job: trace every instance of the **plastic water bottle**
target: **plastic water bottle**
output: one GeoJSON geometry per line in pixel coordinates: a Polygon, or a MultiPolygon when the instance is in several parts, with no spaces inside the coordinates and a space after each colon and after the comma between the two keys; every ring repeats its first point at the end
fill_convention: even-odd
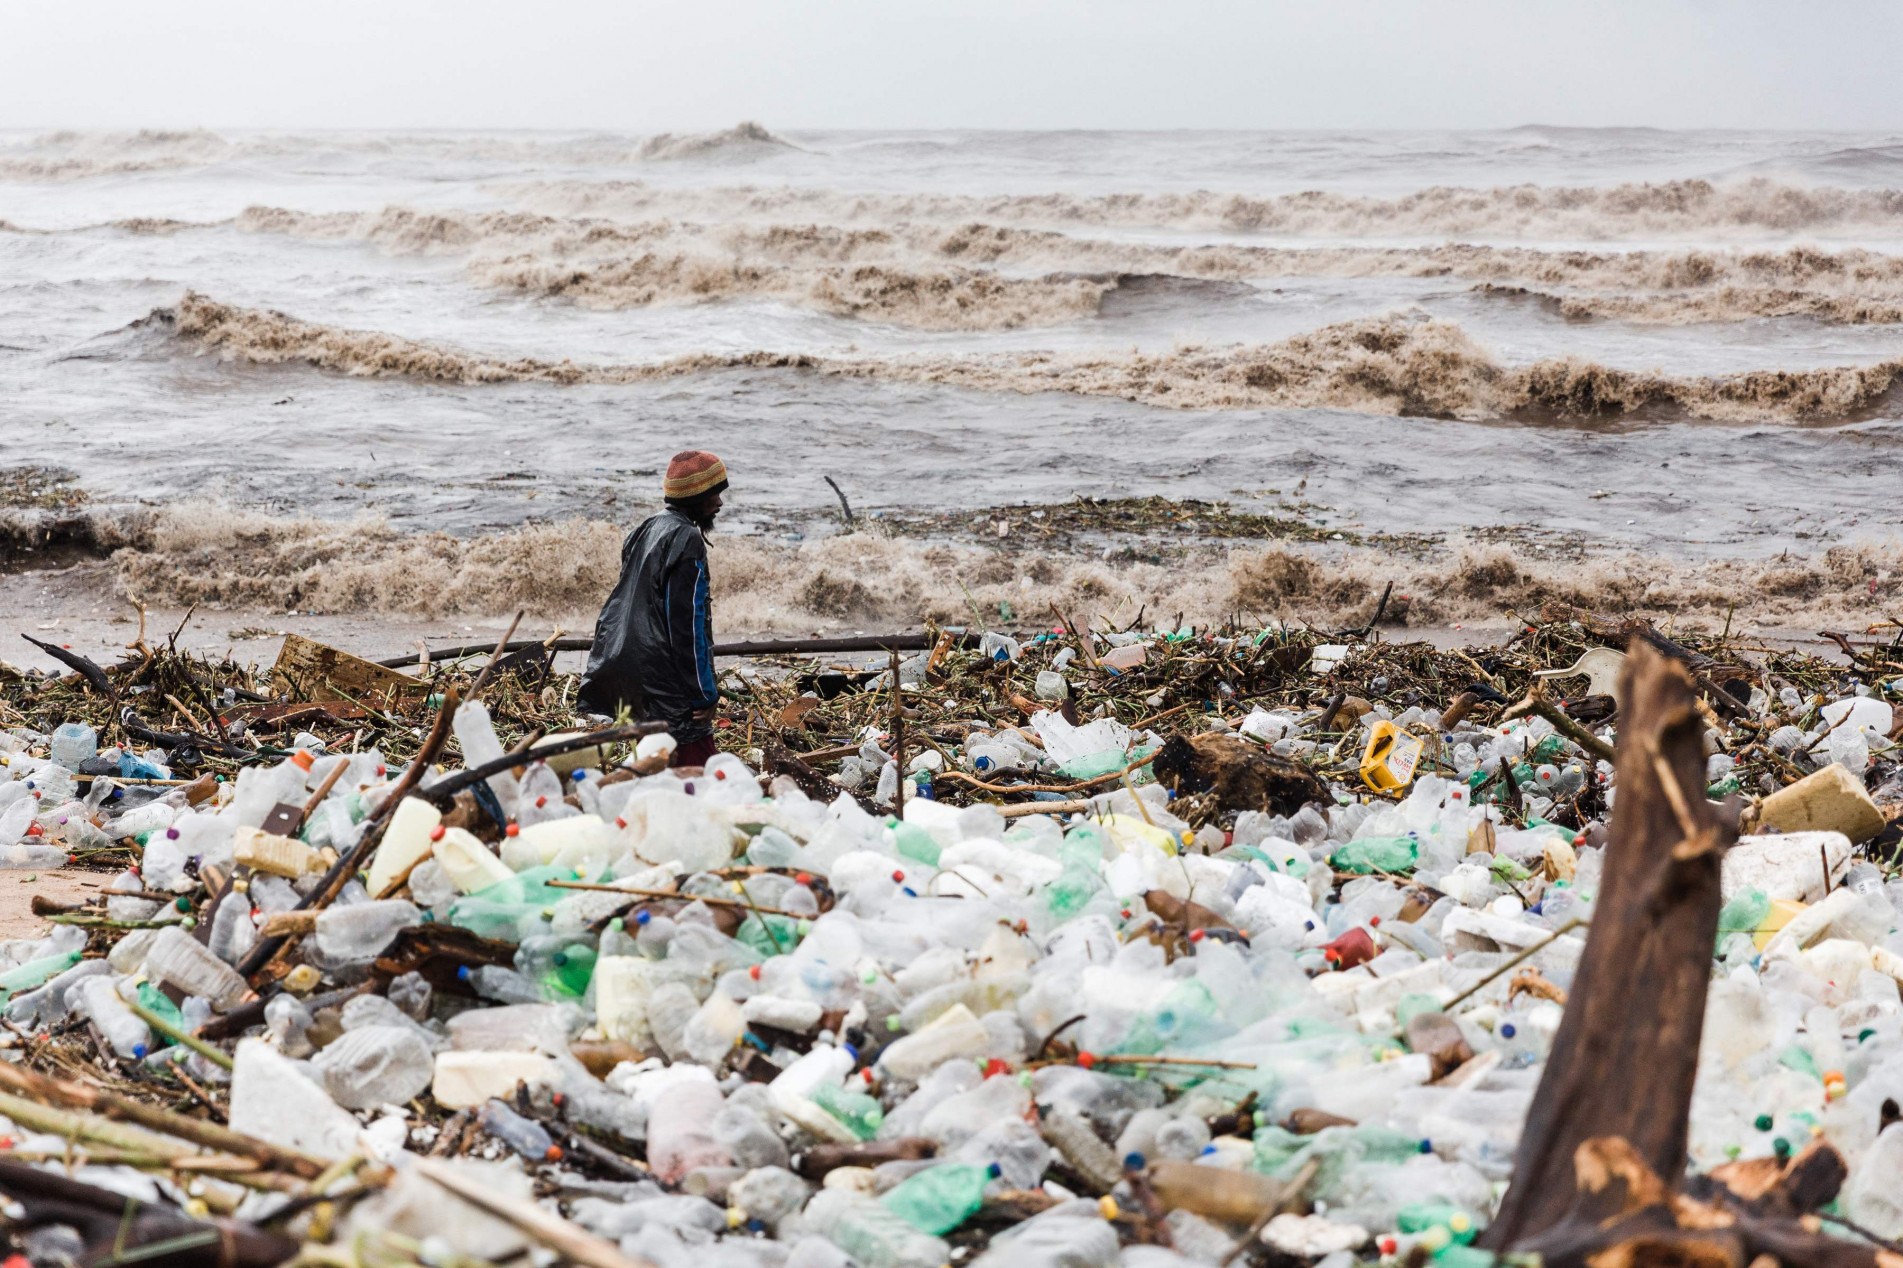
{"type": "MultiPolygon", "coordinates": [[[[479,701],[467,701],[459,706],[452,722],[452,728],[461,749],[466,767],[474,768],[502,757],[506,751],[497,737],[487,706],[479,701]]],[[[518,782],[511,770],[506,768],[488,777],[486,782],[495,794],[505,813],[514,814],[519,792],[518,782]]]]}
{"type": "Polygon", "coordinates": [[[430,1085],[434,1071],[434,1059],[427,1042],[413,1026],[371,1025],[351,1029],[324,1047],[312,1061],[323,1077],[326,1089],[339,1104],[351,1109],[370,1109],[384,1104],[401,1105],[420,1094],[430,1085]]]}
{"type": "Polygon", "coordinates": [[[560,1159],[562,1152],[542,1125],[521,1115],[500,1100],[490,1099],[477,1116],[484,1131],[530,1161],[550,1161],[560,1159]]]}
{"type": "Polygon", "coordinates": [[[738,1093],[715,1116],[711,1126],[711,1134],[729,1153],[736,1165],[752,1168],[777,1168],[787,1166],[789,1155],[785,1142],[753,1108],[737,1103],[738,1093]]]}
{"type": "Polygon", "coordinates": [[[1000,774],[1018,769],[1020,762],[1018,751],[1011,746],[991,741],[979,741],[966,746],[963,754],[966,765],[975,773],[988,776],[1000,774]]]}
{"type": "Polygon", "coordinates": [[[807,1204],[803,1217],[808,1226],[846,1251],[860,1268],[939,1268],[951,1258],[951,1249],[943,1239],[921,1232],[879,1201],[844,1188],[824,1189],[807,1204]]]}
{"type": "Polygon", "coordinates": [[[0,974],[0,1002],[9,999],[18,992],[34,989],[79,963],[82,953],[81,948],[70,951],[38,957],[0,974]]]}
{"type": "Polygon", "coordinates": [[[51,846],[17,844],[0,848],[0,868],[13,869],[36,869],[61,867],[67,860],[67,853],[63,848],[51,846]]]}
{"type": "Polygon", "coordinates": [[[647,1124],[648,1160],[657,1178],[664,1184],[678,1182],[687,1172],[703,1167],[731,1165],[726,1148],[711,1134],[712,1123],[722,1108],[723,1098],[711,1072],[701,1066],[681,1065],[670,1068],[670,1079],[651,1105],[647,1124]]]}
{"type": "Polygon", "coordinates": [[[386,948],[401,930],[420,923],[421,913],[415,905],[403,900],[387,899],[330,907],[319,913],[315,924],[314,941],[319,952],[332,963],[362,963],[373,959],[386,948]]]}
{"type": "Polygon", "coordinates": [[[539,983],[545,996],[552,1000],[579,998],[586,993],[597,959],[595,948],[585,941],[553,935],[525,939],[519,944],[514,963],[518,972],[539,983]]]}
{"type": "Polygon", "coordinates": [[[221,900],[212,918],[212,926],[207,945],[211,952],[226,963],[236,965],[257,941],[257,929],[251,913],[248,894],[233,892],[221,900]]]}
{"type": "Polygon", "coordinates": [[[36,813],[36,801],[29,795],[21,795],[6,805],[0,812],[0,847],[12,846],[24,839],[36,813]]]}
{"type": "Polygon", "coordinates": [[[116,983],[106,975],[85,978],[73,992],[72,1008],[74,1013],[90,1021],[99,1031],[118,1055],[125,1058],[142,1059],[150,1049],[152,1036],[147,1024],[131,1012],[118,992],[116,983]]]}
{"type": "Polygon", "coordinates": [[[82,764],[97,755],[97,737],[94,728],[82,723],[69,722],[61,725],[53,732],[50,745],[52,761],[66,770],[77,772],[82,764]]]}
{"type": "Polygon", "coordinates": [[[777,1227],[782,1220],[800,1210],[812,1192],[812,1186],[782,1166],[763,1166],[750,1170],[730,1187],[728,1195],[731,1205],[744,1213],[748,1219],[761,1221],[771,1227],[777,1227]]]}
{"type": "Polygon", "coordinates": [[[957,1059],[974,1059],[985,1053],[990,1035],[975,1015],[961,1003],[943,1014],[928,1027],[893,1042],[880,1054],[878,1066],[891,1077],[914,1083],[946,1061],[957,1059]]]}
{"type": "Polygon", "coordinates": [[[145,970],[152,979],[174,986],[190,995],[202,996],[221,1008],[241,1000],[249,991],[249,985],[233,968],[178,926],[169,926],[161,931],[145,958],[145,970]]]}
{"type": "Polygon", "coordinates": [[[919,1231],[939,1237],[958,1228],[982,1207],[985,1188],[1001,1174],[996,1163],[981,1167],[967,1164],[949,1164],[933,1167],[909,1177],[883,1196],[884,1205],[919,1231]]]}

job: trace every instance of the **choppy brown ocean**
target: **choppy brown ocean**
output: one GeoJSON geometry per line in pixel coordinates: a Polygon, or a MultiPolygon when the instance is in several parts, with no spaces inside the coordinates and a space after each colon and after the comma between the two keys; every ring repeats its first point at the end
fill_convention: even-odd
{"type": "Polygon", "coordinates": [[[0,508],[0,560],[27,567],[24,544],[113,559],[103,576],[152,600],[345,612],[587,611],[611,579],[618,533],[650,507],[666,455],[688,444],[721,452],[736,486],[718,544],[724,621],[760,630],[942,618],[1032,598],[1119,615],[1331,619],[1366,611],[1388,580],[1410,594],[1415,620],[1478,620],[1549,597],[1717,620],[1738,607],[1771,622],[1846,621],[1903,607],[1903,138],[1884,136],[1525,128],[1475,133],[782,133],[749,124],[710,135],[391,133],[0,133],[0,470],[63,493],[0,508]],[[1238,538],[1195,525],[1055,535],[1027,508],[1082,497],[1219,500],[1282,525],[1238,538]],[[860,526],[842,533],[827,475],[852,497],[860,526]]]}

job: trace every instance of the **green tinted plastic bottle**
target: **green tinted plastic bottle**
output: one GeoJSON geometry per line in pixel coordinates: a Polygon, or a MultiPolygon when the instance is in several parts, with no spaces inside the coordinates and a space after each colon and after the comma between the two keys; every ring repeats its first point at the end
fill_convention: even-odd
{"type": "Polygon", "coordinates": [[[984,1167],[965,1164],[945,1164],[917,1173],[899,1184],[881,1198],[885,1205],[914,1228],[934,1236],[941,1236],[959,1227],[982,1207],[984,1190],[1000,1173],[996,1164],[984,1167]]]}
{"type": "Polygon", "coordinates": [[[872,1140],[883,1121],[883,1111],[878,1099],[863,1093],[822,1083],[811,1093],[811,1099],[862,1141],[872,1140]]]}
{"type": "Polygon", "coordinates": [[[79,963],[83,951],[76,950],[69,953],[44,957],[28,961],[0,975],[0,1002],[3,1002],[17,992],[38,987],[54,977],[79,963]]]}
{"type": "Polygon", "coordinates": [[[1353,840],[1338,848],[1330,858],[1330,864],[1336,871],[1364,875],[1373,872],[1401,873],[1411,871],[1418,858],[1418,843],[1413,837],[1372,837],[1353,840]]]}
{"type": "Polygon", "coordinates": [[[931,834],[917,825],[888,817],[887,825],[893,833],[895,846],[900,855],[934,867],[938,865],[941,848],[931,834]]]}

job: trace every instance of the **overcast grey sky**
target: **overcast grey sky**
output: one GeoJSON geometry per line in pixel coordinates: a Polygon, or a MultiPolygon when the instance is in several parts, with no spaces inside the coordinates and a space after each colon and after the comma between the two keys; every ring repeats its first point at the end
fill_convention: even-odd
{"type": "Polygon", "coordinates": [[[1893,0],[944,0],[453,0],[17,0],[0,6],[0,127],[500,127],[702,129],[754,118],[772,127],[1497,127],[1524,123],[1880,129],[1903,128],[1903,5],[1893,0]]]}

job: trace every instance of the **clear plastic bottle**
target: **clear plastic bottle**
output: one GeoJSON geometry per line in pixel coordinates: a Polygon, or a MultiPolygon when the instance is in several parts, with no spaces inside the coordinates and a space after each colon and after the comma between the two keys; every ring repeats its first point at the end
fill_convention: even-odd
{"type": "Polygon", "coordinates": [[[29,794],[18,797],[7,804],[4,810],[0,810],[0,847],[11,846],[25,838],[29,828],[33,822],[36,809],[35,801],[29,794]]]}
{"type": "Polygon", "coordinates": [[[536,762],[529,767],[520,781],[520,789],[515,818],[520,825],[525,828],[560,818],[569,817],[577,813],[563,801],[566,793],[559,775],[545,762],[536,762]]]}
{"type": "Polygon", "coordinates": [[[730,1203],[750,1220],[757,1220],[773,1228],[804,1205],[812,1191],[812,1186],[782,1166],[773,1165],[753,1168],[729,1187],[728,1196],[730,1203]]]}
{"type": "Polygon", "coordinates": [[[120,1057],[141,1060],[151,1048],[152,1036],[148,1026],[127,1007],[113,979],[102,975],[83,979],[72,993],[72,1011],[91,1022],[120,1057]]]}
{"type": "Polygon", "coordinates": [[[13,869],[28,869],[57,868],[66,864],[68,856],[64,848],[52,846],[17,844],[0,848],[0,868],[13,869]]]}
{"type": "Polygon", "coordinates": [[[249,993],[249,984],[234,969],[178,926],[170,926],[160,931],[145,959],[145,972],[156,981],[174,986],[188,994],[202,996],[220,1007],[229,1007],[249,993]]]}
{"type": "Polygon", "coordinates": [[[485,1132],[506,1145],[524,1158],[533,1161],[552,1161],[561,1158],[562,1152],[546,1129],[540,1124],[521,1115],[500,1100],[490,1099],[478,1114],[478,1121],[485,1132]]]}
{"type": "Polygon", "coordinates": [[[137,838],[161,831],[172,826],[179,816],[180,808],[161,798],[125,811],[111,824],[111,831],[119,838],[137,838]]]}
{"type": "Polygon", "coordinates": [[[700,1007],[691,990],[679,982],[661,982],[650,992],[647,1003],[647,1024],[652,1038],[670,1060],[680,1060],[686,1053],[683,1039],[688,1023],[700,1007]]]}
{"type": "MultiPolygon", "coordinates": [[[[482,702],[471,700],[461,704],[453,718],[452,729],[461,749],[466,767],[471,769],[502,757],[506,751],[497,736],[488,709],[482,702]]],[[[487,781],[506,814],[514,815],[519,797],[518,781],[511,770],[506,768],[488,777],[487,781]]]]}
{"type": "Polygon", "coordinates": [[[42,1027],[66,1016],[72,993],[83,979],[113,972],[110,962],[103,960],[82,960],[71,968],[53,978],[37,989],[17,994],[6,1003],[5,1014],[7,1018],[28,1029],[42,1027]]]}
{"type": "Polygon", "coordinates": [[[388,899],[367,901],[326,908],[316,917],[314,941],[319,952],[332,963],[362,963],[373,959],[386,948],[401,930],[420,923],[421,913],[415,905],[405,900],[388,899]]]}
{"type": "Polygon", "coordinates": [[[430,1085],[435,1067],[429,1045],[412,1026],[371,1025],[349,1030],[319,1051],[312,1062],[322,1075],[327,1091],[339,1104],[351,1109],[369,1109],[386,1104],[401,1105],[422,1093],[430,1085]]]}
{"type": "Polygon", "coordinates": [[[975,1059],[985,1052],[989,1034],[974,1014],[961,1003],[949,1009],[930,1025],[891,1044],[880,1054],[878,1066],[891,1077],[910,1082],[915,1082],[944,1062],[955,1059],[975,1059]]]}
{"type": "Polygon", "coordinates": [[[97,753],[97,736],[93,727],[82,723],[69,722],[59,725],[52,734],[50,748],[53,762],[66,770],[77,772],[82,763],[95,757],[97,753]]]}
{"type": "Polygon", "coordinates": [[[1068,1108],[1058,1107],[1043,1115],[1044,1136],[1078,1174],[1101,1190],[1108,1191],[1123,1179],[1123,1169],[1115,1153],[1083,1116],[1068,1108]]]}
{"type": "Polygon", "coordinates": [[[730,1099],[715,1117],[711,1126],[712,1135],[729,1153],[736,1165],[752,1168],[777,1168],[787,1166],[789,1155],[785,1142],[754,1109],[730,1099]]]}
{"type": "Polygon", "coordinates": [[[233,891],[221,899],[213,915],[207,948],[219,958],[229,964],[237,964],[257,942],[257,929],[252,916],[248,893],[233,891]]]}
{"type": "Polygon", "coordinates": [[[468,972],[466,980],[480,997],[504,1004],[532,1004],[542,1002],[543,996],[538,983],[518,972],[495,965],[483,965],[468,972]]]}
{"type": "Polygon", "coordinates": [[[732,1160],[724,1146],[711,1134],[712,1124],[723,1106],[723,1098],[711,1072],[699,1066],[678,1065],[669,1070],[670,1077],[664,1089],[655,1096],[649,1108],[647,1127],[647,1158],[656,1176],[663,1184],[678,1182],[688,1171],[706,1167],[731,1165],[732,1160]]]}

